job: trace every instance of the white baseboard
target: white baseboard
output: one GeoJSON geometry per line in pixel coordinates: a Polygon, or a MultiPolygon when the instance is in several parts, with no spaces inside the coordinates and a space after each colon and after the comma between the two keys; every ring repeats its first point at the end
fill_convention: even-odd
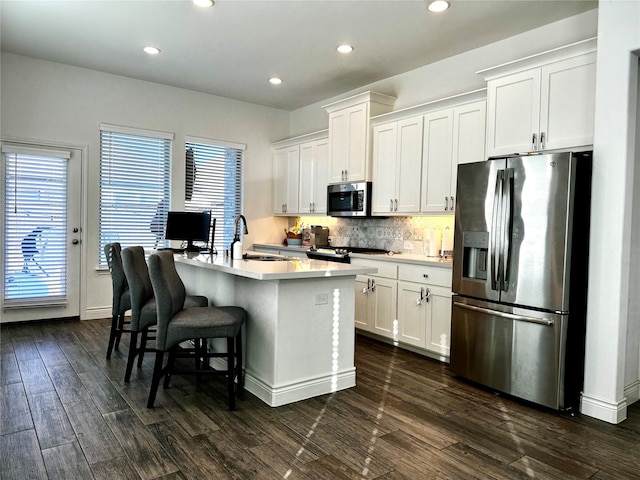
{"type": "MultiPolygon", "coordinates": [[[[355,376],[356,368],[352,368],[335,374],[312,378],[289,384],[276,387],[269,386],[256,377],[248,370],[245,374],[245,384],[243,388],[259,398],[271,407],[276,407],[330,393],[355,386],[356,374],[355,376]]],[[[211,359],[210,365],[217,369],[226,369],[226,361],[222,359],[211,359]]]]}
{"type": "Polygon", "coordinates": [[[625,387],[624,392],[625,397],[627,400],[627,404],[632,404],[640,400],[640,380],[636,380],[636,381],[625,387]]]}
{"type": "Polygon", "coordinates": [[[627,401],[624,399],[617,403],[613,403],[587,395],[583,393],[581,400],[580,412],[585,415],[613,424],[618,424],[627,418],[627,401]]]}
{"type": "Polygon", "coordinates": [[[90,320],[103,319],[107,318],[110,319],[112,315],[112,311],[110,306],[106,307],[90,308],[85,310],[81,315],[81,320],[90,320]]]}

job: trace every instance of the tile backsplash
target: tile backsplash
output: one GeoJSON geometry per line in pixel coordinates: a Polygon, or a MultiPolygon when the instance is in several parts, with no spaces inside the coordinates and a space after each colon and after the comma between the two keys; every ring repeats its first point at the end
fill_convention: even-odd
{"type": "Polygon", "coordinates": [[[385,249],[397,252],[429,255],[430,239],[432,230],[445,231],[448,227],[453,235],[454,221],[454,216],[391,217],[387,218],[343,218],[302,216],[304,217],[291,217],[288,222],[292,227],[298,218],[307,226],[320,225],[328,227],[331,244],[335,246],[349,246],[385,249]]]}

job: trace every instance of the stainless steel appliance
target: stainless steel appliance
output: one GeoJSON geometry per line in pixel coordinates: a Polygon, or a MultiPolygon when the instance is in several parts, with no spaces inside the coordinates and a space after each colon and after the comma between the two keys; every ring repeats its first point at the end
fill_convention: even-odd
{"type": "Polygon", "coordinates": [[[371,182],[361,182],[359,183],[348,183],[330,184],[327,188],[327,215],[337,217],[366,217],[371,215],[371,198],[372,186],[371,182]]]}
{"type": "Polygon", "coordinates": [[[313,238],[312,245],[316,247],[323,247],[329,245],[329,230],[327,226],[323,226],[311,225],[311,231],[313,238]]]}
{"type": "Polygon", "coordinates": [[[319,248],[312,246],[307,252],[307,258],[344,263],[350,263],[350,253],[382,254],[391,254],[388,250],[362,247],[332,247],[328,246],[323,248],[319,248]]]}
{"type": "Polygon", "coordinates": [[[459,166],[454,240],[452,325],[450,367],[458,375],[508,394],[556,409],[577,408],[583,381],[591,166],[591,152],[564,152],[526,156],[514,156],[459,166]]]}

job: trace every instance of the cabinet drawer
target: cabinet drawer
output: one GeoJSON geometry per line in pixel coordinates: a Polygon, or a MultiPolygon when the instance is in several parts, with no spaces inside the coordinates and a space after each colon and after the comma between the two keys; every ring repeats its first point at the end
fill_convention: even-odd
{"type": "Polygon", "coordinates": [[[351,265],[358,265],[374,267],[378,269],[377,273],[370,275],[381,277],[394,279],[398,279],[398,265],[392,262],[371,260],[363,258],[355,258],[351,257],[351,265]]]}
{"type": "Polygon", "coordinates": [[[452,282],[452,271],[450,268],[446,268],[406,264],[399,264],[399,279],[405,281],[430,284],[451,288],[452,282]]]}

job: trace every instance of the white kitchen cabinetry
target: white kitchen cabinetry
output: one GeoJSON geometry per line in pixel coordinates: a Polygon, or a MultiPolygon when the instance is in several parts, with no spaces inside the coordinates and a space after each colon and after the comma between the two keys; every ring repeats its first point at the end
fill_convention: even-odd
{"type": "Polygon", "coordinates": [[[444,213],[453,214],[455,207],[455,198],[457,175],[457,168],[459,164],[485,160],[485,137],[486,101],[478,101],[429,113],[424,116],[424,136],[422,174],[422,193],[421,212],[426,213],[444,213]]]}
{"type": "Polygon", "coordinates": [[[423,116],[419,116],[392,122],[373,126],[373,198],[372,213],[380,215],[398,215],[410,213],[420,213],[420,200],[422,157],[423,129],[423,116]]]}
{"type": "Polygon", "coordinates": [[[276,149],[274,155],[274,200],[273,211],[275,215],[290,214],[296,214],[298,211],[300,155],[300,147],[297,145],[276,149]]]}
{"type": "Polygon", "coordinates": [[[283,140],[273,144],[273,176],[274,180],[273,211],[274,215],[321,214],[326,214],[326,198],[328,155],[328,134],[326,130],[283,140]]]}
{"type": "Polygon", "coordinates": [[[398,294],[398,341],[404,343],[427,350],[439,356],[448,358],[450,349],[451,313],[451,270],[438,267],[400,264],[399,269],[398,294]]]}
{"type": "Polygon", "coordinates": [[[388,112],[392,109],[395,98],[374,92],[367,92],[324,106],[329,115],[329,183],[365,181],[371,180],[371,150],[370,117],[388,112]]]}
{"type": "Polygon", "coordinates": [[[328,179],[328,138],[305,143],[300,145],[300,173],[299,214],[326,214],[327,203],[326,199],[328,179]]]}
{"type": "Polygon", "coordinates": [[[492,156],[585,146],[593,144],[593,135],[595,104],[595,85],[596,43],[594,38],[480,72],[487,80],[487,155],[492,156]]]}
{"type": "Polygon", "coordinates": [[[396,325],[397,287],[397,264],[365,259],[354,259],[350,262],[354,264],[371,266],[379,269],[376,275],[357,276],[355,284],[355,327],[361,330],[368,331],[387,338],[394,339],[394,329],[396,325]]]}

